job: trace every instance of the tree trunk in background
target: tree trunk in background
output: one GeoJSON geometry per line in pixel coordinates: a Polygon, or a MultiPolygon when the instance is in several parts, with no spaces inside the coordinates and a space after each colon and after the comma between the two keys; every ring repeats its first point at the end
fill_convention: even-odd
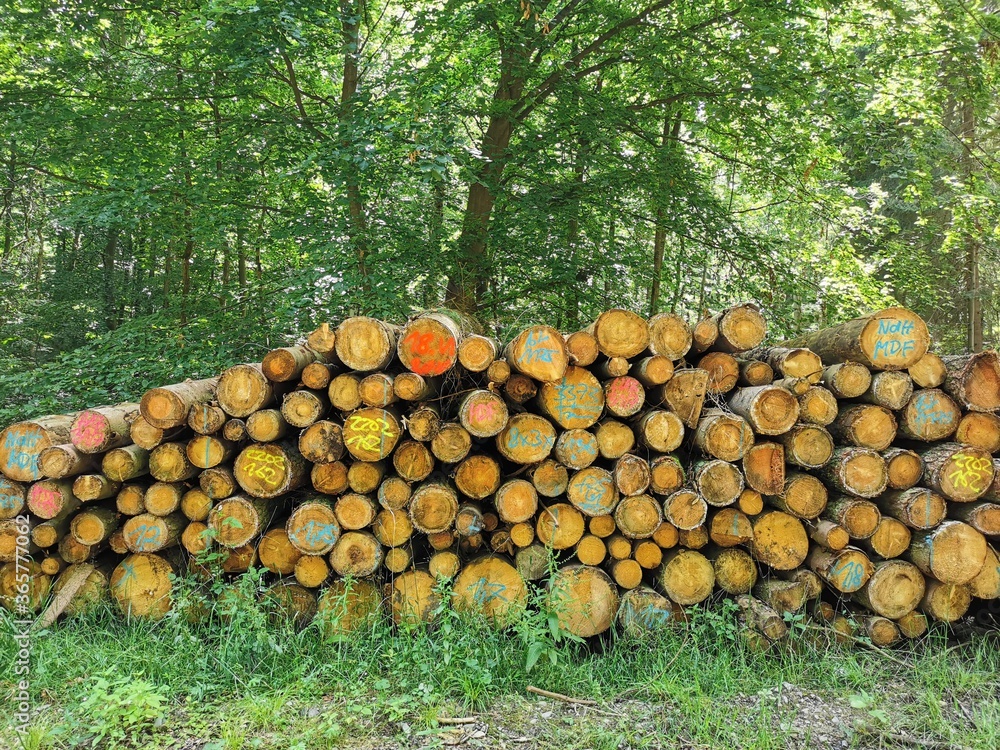
{"type": "MultiPolygon", "coordinates": [[[[965,283],[968,295],[967,312],[968,317],[967,338],[967,347],[970,352],[978,352],[983,350],[983,319],[981,303],[979,257],[981,245],[981,232],[977,220],[975,228],[966,228],[965,283]]],[[[974,104],[970,94],[961,100],[961,128],[963,155],[963,169],[967,186],[976,181],[978,169],[973,152],[976,146],[976,126],[974,104]]]]}
{"type": "Polygon", "coordinates": [[[238,284],[241,290],[245,288],[247,283],[247,262],[245,250],[245,231],[243,225],[241,224],[237,226],[236,233],[237,265],[237,272],[238,284]]]}
{"type": "Polygon", "coordinates": [[[16,156],[13,143],[9,151],[9,157],[7,163],[7,180],[4,188],[2,209],[3,217],[3,252],[0,256],[0,263],[8,259],[12,247],[13,239],[12,215],[14,190],[16,183],[16,156]]]}
{"type": "Polygon", "coordinates": [[[117,327],[115,283],[115,261],[117,253],[119,230],[111,227],[108,231],[108,236],[102,252],[103,285],[105,316],[105,322],[108,330],[113,330],[117,327]]]}
{"type": "Polygon", "coordinates": [[[500,77],[493,99],[489,123],[480,148],[481,160],[470,185],[461,234],[458,240],[458,261],[448,281],[446,304],[471,315],[476,312],[489,275],[486,256],[488,228],[499,185],[507,160],[507,151],[516,122],[510,117],[511,105],[521,97],[525,82],[521,68],[526,63],[524,47],[502,51],[500,77]]]}
{"type": "Polygon", "coordinates": [[[666,235],[666,227],[664,223],[665,214],[662,205],[661,197],[669,188],[667,182],[666,169],[668,158],[668,150],[676,140],[679,133],[680,123],[679,117],[672,121],[669,112],[664,118],[660,156],[660,180],[655,187],[659,194],[654,197],[654,201],[657,205],[656,214],[656,226],[654,236],[654,251],[649,315],[655,315],[658,311],[661,293],[662,275],[666,235]]]}
{"type": "MultiPolygon", "coordinates": [[[[341,106],[340,117],[342,126],[346,126],[350,130],[353,126],[354,101],[359,81],[358,54],[360,39],[359,35],[361,11],[351,0],[341,0],[340,5],[344,51],[344,69],[340,102],[341,106]]],[[[366,292],[370,290],[368,263],[369,250],[368,241],[368,225],[357,166],[352,162],[345,169],[345,180],[348,198],[349,224],[351,241],[356,255],[358,269],[366,292]]],[[[350,152],[352,145],[349,139],[344,139],[343,147],[350,152]]]]}

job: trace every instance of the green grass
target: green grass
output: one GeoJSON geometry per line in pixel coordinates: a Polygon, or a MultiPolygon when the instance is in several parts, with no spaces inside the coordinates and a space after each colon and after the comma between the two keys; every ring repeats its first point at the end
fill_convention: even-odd
{"type": "MultiPolygon", "coordinates": [[[[127,622],[107,607],[33,636],[31,691],[38,710],[24,748],[181,747],[187,739],[200,739],[207,750],[248,747],[281,748],[376,747],[448,743],[466,729],[439,723],[441,717],[478,716],[486,733],[479,746],[495,746],[493,736],[528,738],[516,747],[603,748],[680,746],[777,748],[791,746],[824,747],[844,739],[853,747],[889,745],[901,736],[979,748],[1000,747],[1000,647],[986,638],[955,646],[942,630],[891,654],[906,667],[871,649],[837,647],[794,636],[788,645],[761,654],[744,647],[726,606],[695,613],[690,623],[643,639],[624,637],[588,645],[554,639],[545,618],[535,615],[505,632],[442,609],[435,626],[394,630],[382,622],[348,639],[328,640],[314,624],[300,631],[272,619],[248,595],[246,605],[193,625],[180,611],[159,623],[127,622]],[[599,701],[597,708],[545,701],[525,693],[528,685],[599,701]],[[530,672],[524,666],[533,643],[541,643],[543,655],[530,672]]],[[[8,622],[3,622],[0,657],[6,668],[16,656],[8,622]]],[[[18,747],[9,729],[0,734],[0,746],[18,747]]]]}

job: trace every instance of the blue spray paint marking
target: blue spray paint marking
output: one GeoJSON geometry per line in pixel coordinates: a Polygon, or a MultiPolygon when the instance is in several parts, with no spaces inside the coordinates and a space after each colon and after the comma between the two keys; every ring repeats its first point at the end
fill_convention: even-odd
{"type": "Polygon", "coordinates": [[[503,602],[507,602],[508,598],[505,594],[507,589],[506,585],[496,582],[491,582],[484,576],[479,579],[473,587],[472,592],[473,601],[479,606],[483,607],[496,599],[503,602]]]}

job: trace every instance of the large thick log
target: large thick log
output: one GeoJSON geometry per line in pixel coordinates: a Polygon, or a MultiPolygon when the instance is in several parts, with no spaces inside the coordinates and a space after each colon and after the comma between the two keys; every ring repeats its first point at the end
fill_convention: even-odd
{"type": "Polygon", "coordinates": [[[947,584],[936,580],[928,580],[924,596],[919,606],[923,613],[938,621],[949,623],[960,619],[968,610],[971,604],[971,591],[968,585],[947,584]]]}
{"type": "Polygon", "coordinates": [[[753,537],[752,523],[746,515],[736,508],[723,508],[714,513],[710,523],[709,536],[712,543],[723,548],[727,548],[750,543],[753,537]]]}
{"type": "Polygon", "coordinates": [[[143,497],[143,503],[145,507],[145,512],[160,516],[168,516],[179,510],[181,505],[185,489],[185,485],[181,483],[171,483],[157,482],[148,487],[143,497]]]}
{"type": "Polygon", "coordinates": [[[819,475],[831,489],[864,498],[871,498],[880,495],[886,488],[888,479],[885,459],[873,449],[850,446],[840,446],[835,449],[830,461],[819,470],[819,475]]]}
{"type": "Polygon", "coordinates": [[[694,470],[692,476],[695,488],[708,504],[715,507],[724,507],[735,503],[744,488],[744,478],[737,465],[717,459],[706,461],[697,461],[694,465],[694,470]]]}
{"type": "Polygon", "coordinates": [[[739,377],[739,363],[732,355],[722,352],[710,352],[701,357],[698,361],[697,366],[709,373],[707,388],[709,394],[718,395],[730,392],[737,384],[739,377]]]}
{"type": "Polygon", "coordinates": [[[732,411],[746,419],[758,435],[779,435],[785,433],[796,423],[799,413],[799,405],[795,396],[783,388],[772,385],[750,388],[739,388],[732,393],[728,400],[728,406],[732,411]]]}
{"type": "Polygon", "coordinates": [[[10,519],[19,515],[26,506],[28,489],[26,485],[8,479],[0,474],[0,520],[10,519]]]}
{"type": "Polygon", "coordinates": [[[477,438],[483,438],[495,436],[506,426],[509,416],[507,406],[502,398],[489,390],[476,390],[467,394],[460,403],[458,411],[459,419],[463,427],[473,436],[477,438]]]}
{"type": "Polygon", "coordinates": [[[660,313],[651,317],[647,322],[649,337],[648,349],[651,354],[664,356],[673,361],[677,361],[683,358],[691,348],[692,342],[692,333],[689,324],[681,317],[672,313],[660,313]]]}
{"type": "MultiPolygon", "coordinates": [[[[397,345],[397,353],[403,366],[417,374],[430,377],[442,375],[453,367],[458,360],[459,352],[459,342],[463,340],[464,333],[478,327],[474,322],[451,311],[439,311],[422,313],[407,322],[399,338],[397,345]]],[[[488,367],[488,361],[481,369],[488,367]]]]}
{"type": "Polygon", "coordinates": [[[156,388],[146,391],[140,402],[140,411],[143,418],[153,426],[165,429],[186,425],[188,413],[193,405],[210,401],[214,398],[219,378],[210,378],[196,381],[188,380],[183,383],[156,388]]]}
{"type": "Polygon", "coordinates": [[[617,527],[626,538],[633,539],[645,539],[651,537],[661,524],[663,519],[660,505],[650,495],[640,494],[623,498],[614,511],[614,516],[617,527]]]}
{"type": "Polygon", "coordinates": [[[703,452],[712,457],[724,461],[732,462],[741,460],[754,443],[754,433],[747,421],[741,417],[727,413],[720,409],[711,409],[703,412],[695,433],[695,443],[703,452]]]}
{"type": "Polygon", "coordinates": [[[855,594],[855,600],[876,614],[893,620],[897,620],[916,609],[924,595],[926,586],[924,577],[916,566],[902,560],[874,561],[872,572],[865,586],[855,594]]]}
{"type": "Polygon", "coordinates": [[[786,462],[806,468],[815,469],[823,466],[832,458],[834,447],[834,441],[829,432],[821,426],[813,424],[798,424],[782,435],[778,436],[778,441],[784,446],[786,462]]]}
{"type": "Polygon", "coordinates": [[[127,616],[155,620],[162,619],[171,608],[173,576],[177,569],[167,558],[151,553],[130,554],[114,570],[111,577],[111,594],[120,610],[127,616]]]}
{"type": "Polygon", "coordinates": [[[989,546],[985,563],[982,570],[967,584],[973,597],[985,600],[992,600],[1000,598],[1000,557],[993,546],[989,546]]]}
{"type": "Polygon", "coordinates": [[[598,441],[598,449],[602,458],[609,460],[615,460],[632,450],[635,445],[636,439],[635,433],[629,425],[614,419],[605,419],[600,421],[595,430],[598,441]]]}
{"type": "Polygon", "coordinates": [[[707,598],[711,593],[715,583],[715,573],[712,563],[700,552],[687,549],[678,549],[667,552],[657,576],[659,583],[672,601],[685,606],[699,603],[707,598]]]}
{"type": "Polygon", "coordinates": [[[680,530],[688,530],[696,528],[706,521],[708,510],[708,505],[704,498],[691,490],[681,489],[669,495],[663,502],[663,510],[665,518],[670,524],[680,530]]]}
{"type": "Polygon", "coordinates": [[[309,462],[323,464],[337,462],[343,457],[345,449],[342,428],[339,424],[331,421],[324,420],[313,423],[300,434],[298,442],[298,448],[303,457],[309,462]]]}
{"type": "Polygon", "coordinates": [[[454,581],[452,603],[456,610],[474,612],[499,625],[508,624],[523,613],[527,605],[528,592],[523,578],[514,566],[502,558],[488,555],[475,560],[465,565],[454,581]]]}
{"type": "MultiPolygon", "coordinates": [[[[70,443],[52,446],[41,451],[37,459],[37,464],[41,476],[52,479],[60,479],[94,471],[98,468],[98,457],[78,450],[78,449],[70,443]]],[[[4,478],[0,481],[9,481],[4,478]]]]}
{"type": "MultiPolygon", "coordinates": [[[[901,434],[912,439],[928,442],[944,440],[955,433],[960,423],[961,412],[955,402],[939,389],[926,389],[915,392],[902,409],[899,428],[901,434]]],[[[965,442],[959,438],[960,442],[965,442]]]]}
{"type": "Polygon", "coordinates": [[[431,443],[431,451],[434,457],[443,463],[452,464],[462,461],[470,452],[472,445],[472,436],[460,424],[449,422],[441,424],[431,443]]]}
{"type": "Polygon", "coordinates": [[[518,464],[534,464],[548,457],[555,443],[555,429],[549,421],[542,417],[528,413],[512,415],[505,428],[496,436],[497,448],[504,458],[518,464]]]}
{"type": "Polygon", "coordinates": [[[543,383],[538,392],[538,404],[543,414],[565,429],[586,428],[591,427],[600,418],[605,402],[604,392],[596,377],[583,367],[570,366],[559,380],[543,383]]]}
{"type": "Polygon", "coordinates": [[[945,498],[931,490],[921,487],[915,487],[904,490],[886,492],[875,500],[881,512],[904,523],[907,527],[917,530],[926,530],[936,527],[946,517],[947,505],[945,498]]]}
{"type": "Polygon", "coordinates": [[[354,411],[346,418],[342,433],[345,446],[354,458],[363,461],[379,461],[389,456],[399,440],[402,430],[399,420],[392,411],[380,408],[366,407],[354,411]]]}
{"type": "Polygon", "coordinates": [[[215,533],[217,541],[224,546],[233,549],[244,546],[267,529],[283,505],[281,501],[276,501],[239,494],[220,501],[213,507],[208,519],[208,525],[215,533]]]}
{"type": "Polygon", "coordinates": [[[757,560],[777,570],[789,570],[799,567],[806,559],[809,549],[809,539],[801,520],[781,511],[770,511],[762,514],[753,520],[754,536],[750,551],[757,560]]]}
{"type": "Polygon", "coordinates": [[[186,448],[188,459],[193,465],[200,469],[207,469],[215,467],[228,460],[233,454],[237,448],[236,444],[223,438],[210,435],[197,435],[188,442],[186,448]]]}
{"type": "Polygon", "coordinates": [[[707,392],[709,376],[707,372],[698,368],[685,368],[676,370],[671,380],[659,388],[658,394],[663,404],[680,417],[686,426],[693,429],[697,427],[707,392]]]}
{"type": "Polygon", "coordinates": [[[715,585],[728,594],[737,595],[749,593],[756,583],[758,578],[757,566],[752,557],[744,550],[733,547],[725,548],[708,546],[703,553],[712,563],[715,580],[715,585]]]}
{"type": "Polygon", "coordinates": [[[577,472],[569,480],[566,490],[566,498],[574,507],[587,516],[592,517],[607,515],[613,512],[619,501],[619,493],[612,474],[603,468],[592,466],[577,472]]]}
{"type": "Polygon", "coordinates": [[[870,385],[866,392],[860,396],[860,400],[892,410],[899,410],[904,406],[913,394],[913,382],[907,373],[900,371],[883,371],[874,374],[870,385]]]}
{"type": "Polygon", "coordinates": [[[137,553],[150,553],[162,551],[179,544],[182,533],[188,524],[188,520],[180,513],[164,516],[157,516],[149,513],[145,513],[127,519],[123,526],[125,543],[129,551],[137,553]]]}
{"type": "Polygon", "coordinates": [[[73,494],[73,480],[41,480],[31,485],[27,490],[27,508],[35,516],[44,520],[54,519],[64,514],[73,512],[80,504],[80,499],[73,494]]]}
{"type": "MultiPolygon", "coordinates": [[[[393,465],[399,477],[407,481],[414,482],[424,481],[434,469],[435,461],[433,454],[426,444],[411,440],[406,440],[398,446],[393,455],[393,465]]],[[[482,477],[483,481],[488,481],[491,477],[482,477]]],[[[497,470],[497,478],[499,475],[499,470],[497,470]]]]}
{"type": "Polygon", "coordinates": [[[987,557],[987,543],[982,534],[966,524],[956,521],[945,521],[933,530],[914,532],[906,557],[926,575],[946,584],[965,584],[972,580],[982,569],[987,557]]]}
{"type": "Polygon", "coordinates": [[[564,376],[569,363],[569,356],[564,339],[555,329],[549,326],[539,325],[522,330],[505,349],[505,359],[514,369],[526,376],[543,382],[560,380],[564,376]]]}
{"type": "Polygon", "coordinates": [[[350,369],[365,372],[385,369],[391,362],[396,352],[397,329],[393,326],[370,317],[352,317],[346,319],[338,326],[335,336],[335,352],[339,360],[350,369]]]}
{"type": "Polygon", "coordinates": [[[28,482],[42,478],[38,463],[38,456],[46,449],[52,446],[70,443],[70,429],[74,415],[54,415],[14,424],[0,432],[0,472],[13,481],[28,482]]]}
{"type": "Polygon", "coordinates": [[[744,476],[749,487],[761,494],[780,494],[784,486],[785,474],[784,448],[781,444],[770,442],[757,443],[747,450],[742,462],[744,476]]]}
{"type": "Polygon", "coordinates": [[[306,555],[323,555],[331,551],[341,535],[341,527],[334,511],[333,503],[324,498],[315,498],[297,505],[284,525],[288,542],[300,553],[306,555]]]}
{"type": "Polygon", "coordinates": [[[841,363],[828,366],[824,370],[821,380],[822,384],[832,392],[835,397],[842,399],[850,399],[857,398],[867,391],[871,383],[872,373],[866,366],[858,362],[845,361],[841,363]]]}
{"type": "Polygon", "coordinates": [[[583,429],[572,429],[561,432],[554,446],[554,453],[557,460],[569,468],[574,469],[584,469],[591,465],[597,458],[599,453],[597,437],[593,433],[583,429]]]}
{"type": "Polygon", "coordinates": [[[438,596],[435,591],[436,580],[426,571],[417,569],[406,572],[394,578],[388,589],[387,603],[393,622],[397,625],[406,625],[411,626],[431,621],[440,604],[438,596]]]}
{"type": "Polygon", "coordinates": [[[712,316],[718,330],[718,336],[711,346],[717,350],[730,353],[747,351],[760,345],[766,335],[767,327],[766,320],[756,305],[748,303],[729,308],[712,316]]]}
{"type": "Polygon", "coordinates": [[[275,396],[275,389],[264,373],[260,365],[254,363],[236,365],[229,368],[220,375],[215,396],[217,403],[231,417],[244,418],[272,403],[275,396]]]}
{"type": "Polygon", "coordinates": [[[382,565],[384,559],[385,551],[383,547],[371,533],[360,531],[348,531],[342,535],[335,545],[330,555],[330,566],[340,577],[364,578],[374,575],[382,565]]]}
{"type": "Polygon", "coordinates": [[[586,330],[593,334],[598,343],[599,350],[604,356],[629,358],[640,354],[650,343],[650,329],[647,321],[630,311],[619,309],[611,309],[602,313],[592,325],[586,330]]]}
{"type": "Polygon", "coordinates": [[[918,315],[906,309],[897,307],[884,309],[839,325],[808,334],[785,343],[785,346],[806,347],[819,354],[825,364],[830,365],[850,361],[859,362],[873,370],[903,370],[916,363],[927,351],[930,339],[925,323],[918,315]]]}
{"type": "Polygon", "coordinates": [[[175,482],[190,479],[197,475],[200,470],[188,459],[186,442],[167,442],[158,446],[149,453],[148,460],[149,472],[156,481],[168,482],[175,482]]]}
{"type": "Polygon", "coordinates": [[[879,451],[886,449],[895,439],[897,428],[897,422],[892,412],[882,406],[863,404],[848,404],[841,407],[836,420],[829,425],[830,433],[842,444],[847,444],[879,451]]]}
{"type": "Polygon", "coordinates": [[[134,403],[124,403],[113,406],[100,407],[79,412],[75,417],[70,429],[70,441],[80,452],[92,454],[123,446],[131,442],[130,431],[130,424],[139,414],[139,405],[134,403]]]}
{"type": "Polygon", "coordinates": [[[234,475],[241,488],[246,492],[256,498],[275,498],[300,487],[306,483],[308,466],[296,447],[290,443],[267,443],[251,445],[241,450],[234,463],[234,475]]]}
{"type": "Polygon", "coordinates": [[[909,529],[903,522],[891,517],[882,517],[874,533],[869,537],[860,541],[861,547],[875,556],[886,560],[899,557],[908,549],[911,539],[911,533],[909,529]]]}
{"type": "Polygon", "coordinates": [[[540,543],[555,550],[569,549],[575,546],[582,537],[585,531],[585,524],[584,517],[578,509],[567,503],[555,503],[541,510],[538,515],[536,523],[536,535],[540,543]]]}
{"type": "Polygon", "coordinates": [[[500,346],[496,340],[490,337],[470,333],[463,336],[458,347],[458,360],[462,367],[469,372],[476,373],[484,372],[500,356],[500,346]]]}
{"type": "Polygon", "coordinates": [[[985,351],[971,354],[942,357],[948,372],[943,387],[965,410],[981,412],[993,412],[1000,409],[1000,356],[994,351],[985,351]]]}
{"type": "Polygon", "coordinates": [[[989,490],[994,478],[994,468],[991,456],[981,449],[956,443],[945,443],[932,446],[922,452],[924,464],[924,483],[948,499],[957,502],[970,502],[981,497],[989,490]]]}
{"type": "Polygon", "coordinates": [[[828,493],[826,488],[820,480],[813,476],[802,472],[791,472],[786,474],[785,484],[781,493],[777,495],[769,495],[768,499],[771,504],[788,513],[801,519],[811,520],[819,517],[825,509],[828,501],[828,493]]]}
{"type": "Polygon", "coordinates": [[[603,570],[591,566],[568,565],[557,571],[549,581],[547,607],[556,614],[559,625],[563,630],[582,638],[598,635],[609,629],[617,616],[620,600],[616,586],[603,570]]]}
{"type": "Polygon", "coordinates": [[[409,515],[414,528],[423,533],[428,534],[445,531],[453,526],[459,505],[457,494],[451,486],[443,482],[435,481],[428,481],[420,485],[412,494],[409,505],[409,515]]]}

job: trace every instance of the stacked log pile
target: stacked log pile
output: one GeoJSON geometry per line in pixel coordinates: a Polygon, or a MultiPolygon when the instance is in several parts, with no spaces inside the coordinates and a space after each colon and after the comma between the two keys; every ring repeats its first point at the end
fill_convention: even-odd
{"type": "Polygon", "coordinates": [[[5,604],[39,611],[52,596],[49,617],[80,612],[109,595],[127,615],[160,618],[171,608],[172,574],[188,569],[207,575],[206,555],[214,555],[224,575],[263,566],[275,579],[268,595],[301,623],[322,612],[327,626],[346,633],[384,609],[397,624],[430,619],[447,579],[453,606],[505,622],[523,610],[536,586],[565,629],[585,638],[618,627],[633,632],[684,618],[684,610],[718,593],[735,597],[748,638],[763,645],[785,636],[785,613],[807,610],[834,631],[848,633],[857,622],[878,645],[919,636],[932,620],[955,622],[976,599],[1000,598],[1000,559],[988,540],[1000,532],[1000,361],[994,352],[943,358],[931,353],[926,325],[911,311],[893,307],[789,342],[765,346],[766,322],[758,307],[746,303],[690,325],[672,313],[646,319],[621,309],[607,310],[588,329],[565,335],[547,325],[529,325],[504,346],[454,312],[418,314],[401,327],[363,316],[320,327],[299,344],[271,351],[260,363],[237,364],[214,378],[154,388],[139,401],[17,423],[0,432],[0,592],[5,604]],[[31,559],[14,562],[18,538],[31,559]]]}

